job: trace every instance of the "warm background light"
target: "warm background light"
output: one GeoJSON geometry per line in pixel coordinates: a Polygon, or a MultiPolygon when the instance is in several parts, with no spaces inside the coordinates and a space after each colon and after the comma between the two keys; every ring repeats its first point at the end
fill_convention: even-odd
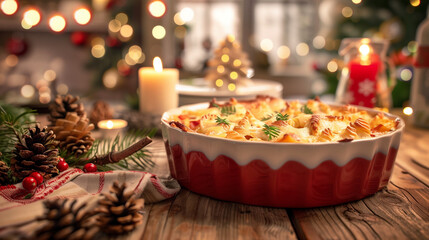
{"type": "Polygon", "coordinates": [[[260,47],[263,51],[268,52],[272,50],[273,48],[273,42],[269,39],[265,38],[267,39],[263,39],[260,43],[260,47]]]}
{"type": "Polygon", "coordinates": [[[25,10],[23,17],[23,21],[25,21],[25,23],[31,26],[35,26],[40,22],[41,18],[40,12],[38,10],[34,9],[30,9],[26,11],[25,10]]]}
{"type": "Polygon", "coordinates": [[[18,8],[18,3],[14,0],[3,0],[1,4],[1,8],[2,12],[6,15],[11,15],[15,14],[18,8]]]}
{"type": "Polygon", "coordinates": [[[81,25],[85,25],[89,23],[91,19],[91,12],[86,8],[78,8],[74,13],[74,18],[77,23],[81,25]]]}
{"type": "Polygon", "coordinates": [[[326,41],[324,37],[319,35],[317,36],[313,39],[313,47],[317,49],[321,49],[325,47],[326,41]]]}
{"type": "Polygon", "coordinates": [[[133,28],[129,25],[123,25],[120,30],[120,35],[125,38],[130,38],[133,34],[133,28]]]}
{"type": "Polygon", "coordinates": [[[152,34],[155,39],[163,39],[165,37],[166,33],[166,31],[164,27],[160,25],[155,26],[152,30],[152,34]]]}
{"type": "Polygon", "coordinates": [[[408,115],[408,116],[413,114],[413,109],[410,107],[406,107],[403,109],[403,113],[406,115],[408,115]]]}
{"type": "Polygon", "coordinates": [[[64,17],[60,15],[55,15],[49,19],[49,27],[50,27],[52,31],[56,32],[60,32],[64,30],[66,26],[66,21],[64,17]]]}
{"type": "Polygon", "coordinates": [[[305,43],[301,42],[303,43],[299,43],[296,47],[296,53],[300,56],[304,56],[308,55],[309,51],[309,46],[305,43]]]}
{"type": "Polygon", "coordinates": [[[194,12],[191,8],[185,7],[187,8],[183,8],[180,12],[180,16],[184,23],[187,23],[193,20],[194,16],[194,12]]]}
{"type": "Polygon", "coordinates": [[[280,46],[277,51],[277,54],[280,59],[285,59],[289,58],[290,54],[290,50],[289,47],[285,46],[280,46]]]}
{"type": "Polygon", "coordinates": [[[165,14],[166,8],[165,4],[161,1],[154,1],[150,3],[148,7],[149,12],[152,16],[157,18],[161,17],[165,14]]]}

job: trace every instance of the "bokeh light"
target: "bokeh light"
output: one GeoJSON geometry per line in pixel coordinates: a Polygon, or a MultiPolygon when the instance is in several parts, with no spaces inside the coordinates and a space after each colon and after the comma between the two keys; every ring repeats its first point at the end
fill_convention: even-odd
{"type": "Polygon", "coordinates": [[[236,58],[233,62],[234,67],[240,67],[242,63],[241,60],[237,59],[236,58]]]}
{"type": "Polygon", "coordinates": [[[152,1],[148,6],[149,13],[154,17],[158,18],[163,16],[164,15],[166,11],[166,7],[164,3],[161,1],[152,1]]]}
{"type": "Polygon", "coordinates": [[[33,28],[31,27],[33,26],[29,24],[23,19],[22,18],[21,24],[22,28],[26,30],[33,28]]]}
{"type": "Polygon", "coordinates": [[[236,89],[236,85],[234,83],[230,83],[229,85],[228,83],[228,90],[230,91],[234,91],[236,89]]]}
{"type": "Polygon", "coordinates": [[[220,66],[217,66],[217,72],[220,73],[224,73],[225,69],[226,68],[222,65],[218,65],[220,66]]]}
{"type": "Polygon", "coordinates": [[[363,1],[361,0],[353,0],[351,1],[355,4],[359,4],[363,1]]]}
{"type": "Polygon", "coordinates": [[[124,13],[118,13],[115,17],[115,19],[119,21],[122,24],[120,25],[124,25],[128,23],[128,15],[127,15],[124,13]]]}
{"type": "Polygon", "coordinates": [[[18,64],[19,60],[19,58],[15,55],[12,54],[8,55],[5,59],[5,63],[7,67],[14,67],[18,64]]]}
{"type": "Polygon", "coordinates": [[[54,81],[56,78],[56,72],[54,70],[50,69],[45,71],[43,76],[45,80],[50,81],[54,81]]]}
{"type": "Polygon", "coordinates": [[[194,16],[194,11],[190,8],[187,7],[183,8],[180,12],[180,16],[184,23],[187,23],[193,20],[194,16]]]}
{"type": "Polygon", "coordinates": [[[91,12],[86,8],[78,8],[74,13],[74,15],[73,15],[76,22],[81,25],[85,25],[89,23],[91,19],[91,12]]]}
{"type": "Polygon", "coordinates": [[[289,47],[282,45],[284,46],[280,46],[277,50],[277,56],[281,59],[286,59],[290,57],[290,51],[289,47]]]}
{"type": "Polygon", "coordinates": [[[221,57],[221,61],[225,63],[229,62],[229,58],[230,59],[228,55],[227,54],[223,54],[221,57]]]}
{"type": "Polygon", "coordinates": [[[11,15],[15,14],[18,8],[18,3],[14,0],[4,0],[3,2],[2,0],[1,7],[0,5],[2,12],[6,15],[11,15]]]}
{"type": "Polygon", "coordinates": [[[105,46],[105,40],[103,38],[99,37],[94,37],[91,41],[91,46],[100,45],[105,46]]]}
{"type": "Polygon", "coordinates": [[[238,73],[236,71],[232,71],[230,74],[230,78],[233,80],[236,80],[238,77],[238,73]]]}
{"type": "Polygon", "coordinates": [[[174,31],[175,36],[179,39],[181,39],[185,38],[185,37],[187,33],[187,31],[185,27],[181,26],[177,26],[174,31]]]}
{"type": "Polygon", "coordinates": [[[296,46],[296,53],[300,56],[304,56],[308,55],[309,51],[309,48],[308,44],[302,42],[300,43],[296,46]]]}
{"type": "Polygon", "coordinates": [[[362,44],[359,48],[359,52],[363,55],[368,55],[370,51],[370,48],[368,44],[362,44]]]}
{"type": "Polygon", "coordinates": [[[404,81],[409,81],[411,80],[413,75],[411,70],[407,68],[405,68],[401,70],[400,73],[400,78],[404,81]]]}
{"type": "Polygon", "coordinates": [[[49,103],[51,100],[51,98],[50,93],[44,92],[46,93],[40,93],[39,99],[40,103],[45,104],[49,103]]]}
{"type": "Polygon", "coordinates": [[[120,21],[116,19],[113,19],[109,21],[108,26],[108,30],[113,33],[118,33],[120,30],[122,25],[120,21]]]}
{"type": "Polygon", "coordinates": [[[406,107],[404,109],[403,107],[403,112],[405,115],[409,115],[408,116],[413,114],[413,109],[410,107],[406,107]]]}
{"type": "Polygon", "coordinates": [[[67,85],[63,83],[59,84],[58,84],[56,88],[57,93],[61,95],[64,95],[68,93],[69,89],[67,85]]]}
{"type": "Polygon", "coordinates": [[[217,79],[215,83],[216,86],[218,87],[222,87],[223,85],[223,80],[221,79],[217,79]]]}
{"type": "Polygon", "coordinates": [[[49,27],[50,27],[52,31],[56,32],[60,32],[64,30],[66,26],[66,21],[64,17],[60,15],[53,15],[49,20],[49,27]]]}
{"type": "Polygon", "coordinates": [[[97,44],[92,47],[91,52],[92,56],[96,58],[102,58],[105,54],[105,47],[102,45],[101,44],[97,44]]]}
{"type": "Polygon", "coordinates": [[[123,25],[120,30],[120,35],[125,38],[130,38],[133,34],[133,29],[130,25],[126,24],[127,25],[123,25]]]}
{"type": "Polygon", "coordinates": [[[322,36],[319,35],[317,36],[313,39],[313,47],[317,49],[321,49],[325,47],[326,43],[326,39],[322,36]]]}
{"type": "Polygon", "coordinates": [[[34,96],[35,92],[35,88],[31,85],[27,85],[29,84],[22,86],[21,91],[20,91],[22,96],[26,98],[32,98],[34,96]]]}
{"type": "Polygon", "coordinates": [[[165,37],[166,33],[166,31],[164,27],[160,25],[155,26],[152,30],[152,34],[155,39],[163,39],[165,37]]]}
{"type": "Polygon", "coordinates": [[[353,11],[352,8],[348,7],[344,7],[341,12],[342,12],[343,17],[348,18],[349,18],[353,15],[353,11]]]}
{"type": "Polygon", "coordinates": [[[113,68],[110,68],[104,73],[103,78],[103,85],[107,88],[113,88],[117,86],[119,80],[119,76],[117,70],[113,68]]]}
{"type": "Polygon", "coordinates": [[[260,47],[263,51],[268,52],[272,50],[273,48],[273,44],[272,40],[266,38],[264,39],[260,42],[260,47]]]}
{"type": "Polygon", "coordinates": [[[410,53],[416,53],[417,49],[417,42],[415,41],[411,41],[407,44],[407,48],[410,53]]]}
{"type": "Polygon", "coordinates": [[[334,60],[332,60],[328,62],[327,66],[327,70],[330,72],[336,72],[338,69],[338,65],[336,61],[334,60]]]}
{"type": "Polygon", "coordinates": [[[180,26],[185,24],[184,20],[182,19],[181,14],[180,12],[179,12],[175,14],[174,17],[174,22],[175,24],[180,26]]]}
{"type": "Polygon", "coordinates": [[[32,27],[35,26],[40,22],[41,18],[40,12],[37,10],[33,8],[24,12],[23,17],[23,21],[26,21],[24,22],[32,27]]]}
{"type": "Polygon", "coordinates": [[[410,4],[414,7],[416,7],[420,5],[421,4],[421,0],[410,0],[410,4]]]}

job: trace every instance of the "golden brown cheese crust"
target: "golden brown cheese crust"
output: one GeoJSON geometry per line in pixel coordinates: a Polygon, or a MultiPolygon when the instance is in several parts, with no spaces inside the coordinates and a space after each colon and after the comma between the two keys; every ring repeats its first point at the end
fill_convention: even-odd
{"type": "Polygon", "coordinates": [[[300,143],[333,142],[346,142],[374,137],[396,130],[398,123],[395,119],[386,117],[384,113],[379,113],[374,116],[366,111],[347,105],[335,107],[324,103],[317,99],[304,102],[292,101],[287,102],[281,99],[263,96],[259,96],[253,100],[239,101],[233,98],[229,102],[219,103],[213,100],[208,108],[194,111],[185,110],[179,115],[171,116],[168,120],[171,126],[176,127],[184,131],[199,133],[212,136],[245,141],[295,142],[300,143]]]}

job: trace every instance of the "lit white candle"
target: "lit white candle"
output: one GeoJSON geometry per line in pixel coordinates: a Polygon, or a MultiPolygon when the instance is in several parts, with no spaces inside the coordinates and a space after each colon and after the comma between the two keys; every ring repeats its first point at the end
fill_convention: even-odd
{"type": "Polygon", "coordinates": [[[147,113],[153,115],[160,115],[164,112],[170,109],[178,107],[178,94],[176,90],[176,84],[178,84],[179,77],[179,73],[178,69],[170,68],[163,69],[161,60],[159,57],[155,57],[153,61],[153,67],[144,67],[139,69],[139,86],[140,112],[147,113]]]}
{"type": "Polygon", "coordinates": [[[117,136],[119,134],[126,128],[128,124],[127,121],[120,119],[109,119],[105,120],[99,121],[97,125],[100,130],[102,134],[102,137],[107,138],[113,138],[117,136]]]}

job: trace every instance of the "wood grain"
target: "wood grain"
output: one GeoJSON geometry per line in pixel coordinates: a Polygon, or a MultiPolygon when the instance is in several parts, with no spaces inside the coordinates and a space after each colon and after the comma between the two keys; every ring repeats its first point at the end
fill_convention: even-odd
{"type": "Polygon", "coordinates": [[[166,201],[162,203],[154,204],[145,208],[149,216],[142,239],[251,239],[297,239],[287,213],[285,209],[260,207],[221,201],[198,195],[187,190],[183,189],[177,197],[172,201],[166,201]]]}
{"type": "Polygon", "coordinates": [[[296,209],[290,210],[292,220],[300,239],[427,239],[429,235],[429,191],[427,187],[398,166],[396,166],[389,186],[373,195],[362,200],[336,206],[310,209],[296,209]]]}

